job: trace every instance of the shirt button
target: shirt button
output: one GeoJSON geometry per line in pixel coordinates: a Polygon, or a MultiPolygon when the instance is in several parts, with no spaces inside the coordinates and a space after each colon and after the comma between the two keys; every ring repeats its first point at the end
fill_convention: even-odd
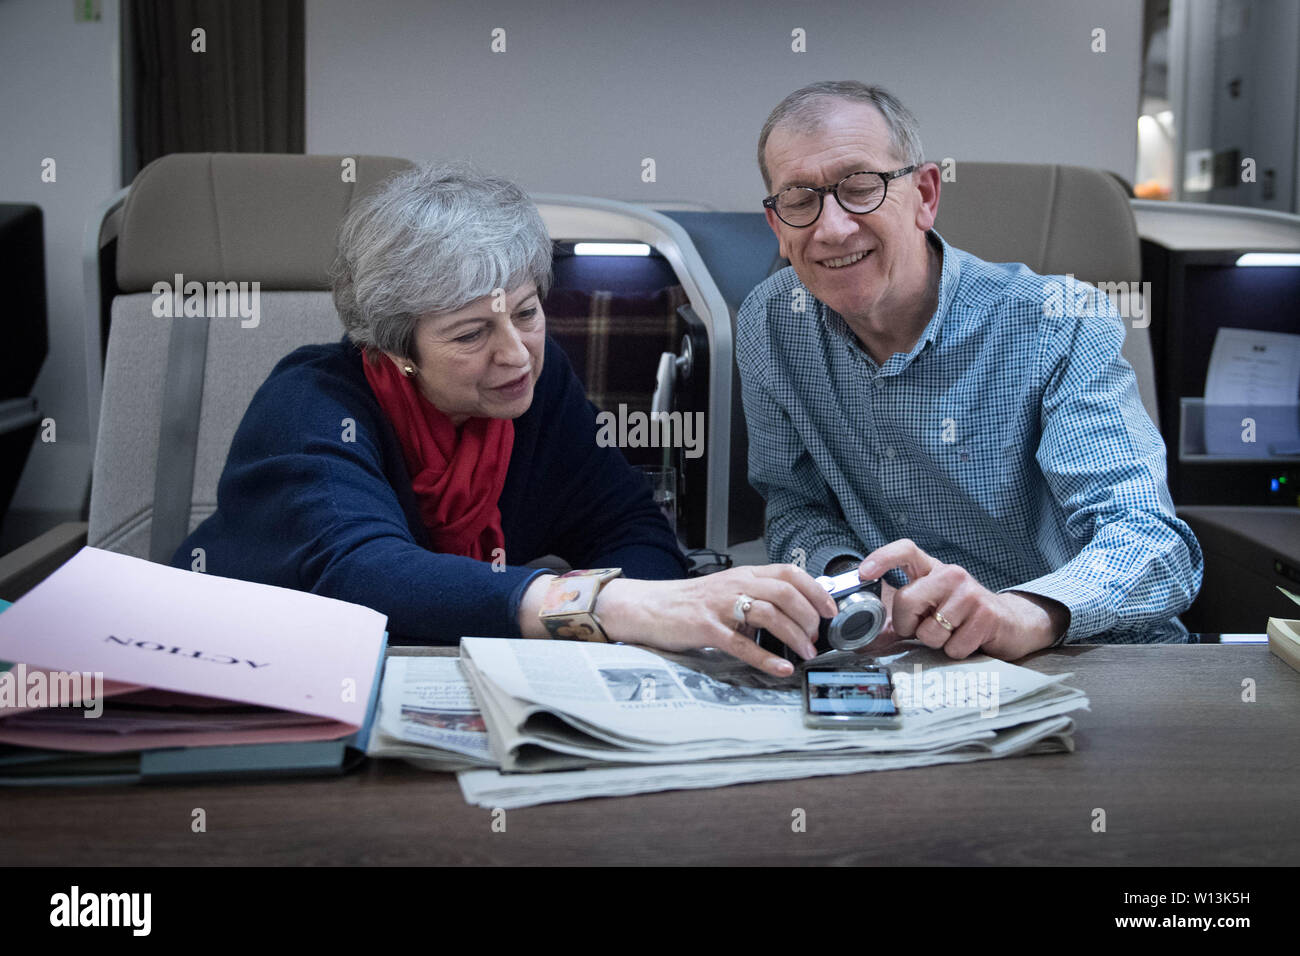
{"type": "Polygon", "coordinates": [[[896,523],[901,526],[905,525],[907,522],[907,515],[899,513],[895,517],[896,523]]]}
{"type": "Polygon", "coordinates": [[[876,388],[882,388],[885,384],[885,380],[884,376],[877,376],[873,383],[876,388]]]}
{"type": "Polygon", "coordinates": [[[895,456],[895,450],[892,446],[884,448],[884,454],[886,458],[893,459],[895,456]]]}

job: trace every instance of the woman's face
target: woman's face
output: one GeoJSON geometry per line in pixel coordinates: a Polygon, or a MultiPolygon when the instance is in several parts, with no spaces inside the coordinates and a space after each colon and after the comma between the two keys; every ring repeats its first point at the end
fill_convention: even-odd
{"type": "Polygon", "coordinates": [[[545,337],[545,319],[535,283],[529,281],[500,297],[486,296],[453,313],[420,317],[415,332],[415,356],[403,357],[388,354],[401,370],[408,362],[417,368],[415,379],[424,397],[458,425],[471,417],[514,419],[525,413],[532,403],[534,386],[542,371],[545,337]]]}

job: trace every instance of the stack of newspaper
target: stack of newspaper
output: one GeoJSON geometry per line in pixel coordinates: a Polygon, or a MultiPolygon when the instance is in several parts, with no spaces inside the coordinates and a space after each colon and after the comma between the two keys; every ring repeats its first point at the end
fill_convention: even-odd
{"type": "Polygon", "coordinates": [[[481,806],[510,808],[578,798],[898,768],[1072,750],[1073,711],[1089,706],[1083,693],[1062,683],[1071,675],[1047,675],[983,656],[956,661],[918,646],[877,660],[891,668],[903,721],[900,729],[860,731],[810,729],[803,725],[799,680],[771,678],[716,651],[667,656],[631,646],[566,642],[464,638],[459,665],[473,698],[456,679],[453,658],[440,658],[438,674],[405,663],[399,685],[390,659],[378,723],[387,745],[372,743],[371,754],[404,756],[432,769],[460,769],[468,756],[479,760],[481,769],[465,769],[458,778],[467,801],[481,806]],[[475,699],[482,717],[473,744],[448,730],[456,716],[469,727],[475,699]],[[392,748],[403,739],[411,749],[398,753],[392,748]],[[437,677],[438,689],[420,681],[437,677]]]}

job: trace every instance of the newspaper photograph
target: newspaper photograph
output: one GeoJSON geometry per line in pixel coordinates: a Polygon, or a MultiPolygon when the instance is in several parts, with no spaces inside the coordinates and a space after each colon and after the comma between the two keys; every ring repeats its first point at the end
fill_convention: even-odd
{"type": "Polygon", "coordinates": [[[462,675],[458,658],[389,656],[386,661],[378,713],[367,750],[369,756],[402,757],[426,769],[453,770],[477,766],[495,766],[488,740],[488,732],[472,691],[462,675]]]}

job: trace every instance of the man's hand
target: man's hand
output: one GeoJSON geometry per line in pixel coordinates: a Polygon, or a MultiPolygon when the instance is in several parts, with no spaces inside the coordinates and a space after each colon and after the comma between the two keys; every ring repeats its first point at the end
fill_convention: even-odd
{"type": "Polygon", "coordinates": [[[903,568],[910,583],[892,593],[892,601],[885,601],[890,614],[881,636],[886,646],[891,640],[915,638],[930,647],[943,649],[948,656],[958,660],[978,651],[1000,659],[1013,660],[1050,645],[1069,627],[1069,610],[1059,602],[1037,595],[1019,592],[998,594],[985,589],[962,567],[938,562],[908,539],[899,539],[869,554],[860,566],[859,575],[865,580],[881,577],[892,568],[903,568]]]}

